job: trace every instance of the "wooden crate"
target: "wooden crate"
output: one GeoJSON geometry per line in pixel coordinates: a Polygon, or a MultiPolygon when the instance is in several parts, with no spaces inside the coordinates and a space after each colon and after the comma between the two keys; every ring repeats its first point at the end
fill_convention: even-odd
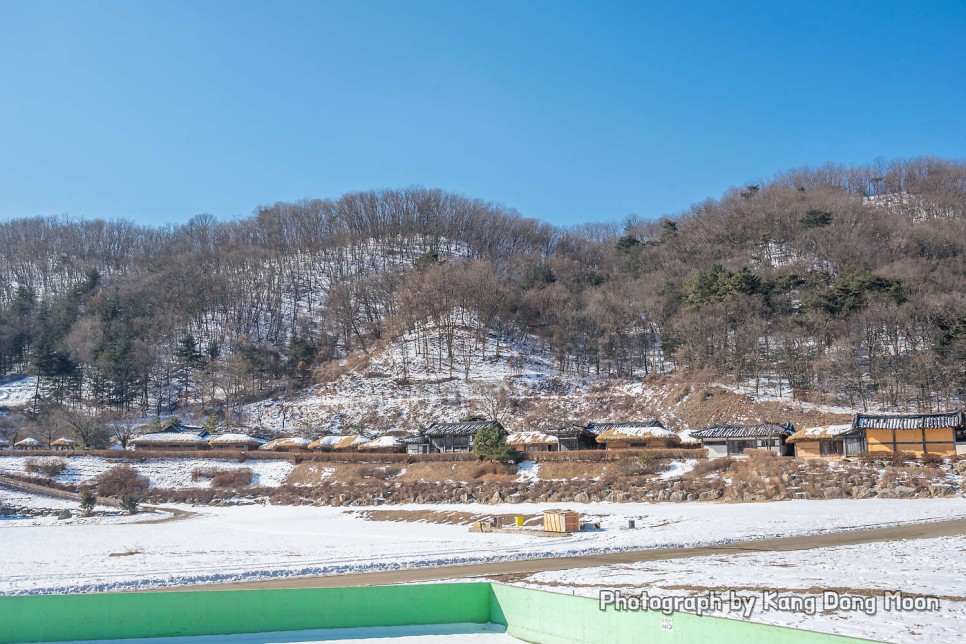
{"type": "Polygon", "coordinates": [[[574,511],[567,511],[549,510],[544,512],[544,530],[552,532],[578,532],[580,528],[579,519],[579,513],[574,511]]]}

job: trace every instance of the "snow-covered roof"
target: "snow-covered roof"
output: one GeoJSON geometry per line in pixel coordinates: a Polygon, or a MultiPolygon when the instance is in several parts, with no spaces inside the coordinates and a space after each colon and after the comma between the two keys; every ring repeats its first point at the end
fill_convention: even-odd
{"type": "Polygon", "coordinates": [[[514,432],[507,436],[506,442],[511,445],[517,445],[521,446],[532,445],[547,445],[556,444],[559,442],[557,437],[542,432],[534,431],[514,432]]]}
{"type": "Polygon", "coordinates": [[[634,426],[630,424],[612,427],[603,431],[597,435],[597,442],[620,441],[639,439],[648,439],[652,438],[669,440],[675,442],[680,440],[676,433],[661,426],[634,426]]]}
{"type": "Polygon", "coordinates": [[[32,447],[40,446],[40,442],[33,438],[29,437],[21,440],[15,443],[15,446],[32,447]]]}
{"type": "Polygon", "coordinates": [[[209,439],[209,443],[213,445],[231,445],[235,444],[254,445],[262,445],[265,441],[243,433],[226,433],[214,436],[209,439]]]}
{"type": "Polygon", "coordinates": [[[308,448],[313,450],[324,449],[336,450],[347,449],[364,445],[370,442],[365,437],[358,435],[330,435],[321,437],[308,445],[308,448]]]}
{"type": "Polygon", "coordinates": [[[308,448],[312,441],[308,439],[299,437],[289,437],[287,438],[280,438],[272,440],[262,445],[260,449],[269,451],[286,448],[308,448]]]}
{"type": "Polygon", "coordinates": [[[129,444],[136,446],[141,445],[199,445],[207,443],[207,438],[193,433],[179,433],[157,432],[139,436],[130,440],[129,444]]]}
{"type": "Polygon", "coordinates": [[[358,446],[362,449],[394,448],[401,446],[402,443],[397,436],[382,436],[372,440],[358,446]]]}
{"type": "Polygon", "coordinates": [[[822,426],[806,428],[798,431],[788,438],[788,442],[829,439],[839,437],[850,432],[855,428],[850,424],[838,424],[836,425],[822,426]]]}
{"type": "Polygon", "coordinates": [[[0,447],[8,447],[11,445],[10,444],[7,440],[0,438],[0,447]]]}
{"type": "Polygon", "coordinates": [[[614,429],[652,428],[664,428],[663,424],[657,419],[653,418],[639,421],[617,422],[605,422],[601,423],[595,422],[588,423],[587,429],[595,435],[599,435],[609,430],[614,429]]]}
{"type": "Polygon", "coordinates": [[[52,441],[51,446],[57,446],[70,447],[75,446],[79,443],[77,441],[68,437],[62,437],[52,441]]]}

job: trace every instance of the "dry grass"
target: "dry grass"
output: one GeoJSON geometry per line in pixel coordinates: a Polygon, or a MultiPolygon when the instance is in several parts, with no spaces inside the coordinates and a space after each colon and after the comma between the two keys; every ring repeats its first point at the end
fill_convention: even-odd
{"type": "Polygon", "coordinates": [[[411,510],[370,510],[358,513],[361,518],[374,521],[389,521],[420,522],[451,525],[469,525],[476,522],[495,519],[498,525],[513,525],[516,516],[524,516],[524,525],[542,525],[542,514],[485,514],[455,511],[411,510]]]}
{"type": "Polygon", "coordinates": [[[40,474],[46,477],[51,478],[61,474],[67,467],[67,462],[62,459],[28,459],[25,463],[25,471],[31,474],[40,474]]]}

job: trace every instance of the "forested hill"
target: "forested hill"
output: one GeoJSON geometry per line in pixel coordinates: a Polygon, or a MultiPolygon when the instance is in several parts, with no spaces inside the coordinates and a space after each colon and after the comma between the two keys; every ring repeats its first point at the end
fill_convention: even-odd
{"type": "Polygon", "coordinates": [[[0,373],[38,375],[42,406],[110,410],[140,417],[199,404],[216,411],[310,384],[356,364],[403,336],[439,352],[438,369],[467,380],[487,362],[487,346],[526,346],[549,357],[547,368],[564,379],[641,379],[656,371],[740,385],[768,375],[790,385],[799,399],[831,395],[851,405],[925,409],[961,403],[966,371],[966,163],[919,159],[858,167],[833,166],[787,172],[766,183],[738,188],[671,217],[564,229],[530,219],[491,203],[426,189],[354,193],[336,199],[274,204],[243,220],[223,222],[201,215],[178,227],[150,228],[123,222],[22,219],[0,224],[0,373]],[[465,337],[485,351],[467,351],[465,337]]]}

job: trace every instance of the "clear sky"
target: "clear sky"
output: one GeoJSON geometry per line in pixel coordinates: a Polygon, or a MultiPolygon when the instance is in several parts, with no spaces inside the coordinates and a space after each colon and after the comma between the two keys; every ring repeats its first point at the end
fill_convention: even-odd
{"type": "Polygon", "coordinates": [[[144,223],[180,222],[202,212],[225,219],[249,214],[260,204],[311,197],[336,197],[347,191],[424,185],[502,203],[530,216],[561,224],[673,213],[726,189],[796,166],[924,155],[966,158],[966,1],[649,2],[315,1],[0,1],[0,218],[41,215],[132,219],[144,223]]]}

